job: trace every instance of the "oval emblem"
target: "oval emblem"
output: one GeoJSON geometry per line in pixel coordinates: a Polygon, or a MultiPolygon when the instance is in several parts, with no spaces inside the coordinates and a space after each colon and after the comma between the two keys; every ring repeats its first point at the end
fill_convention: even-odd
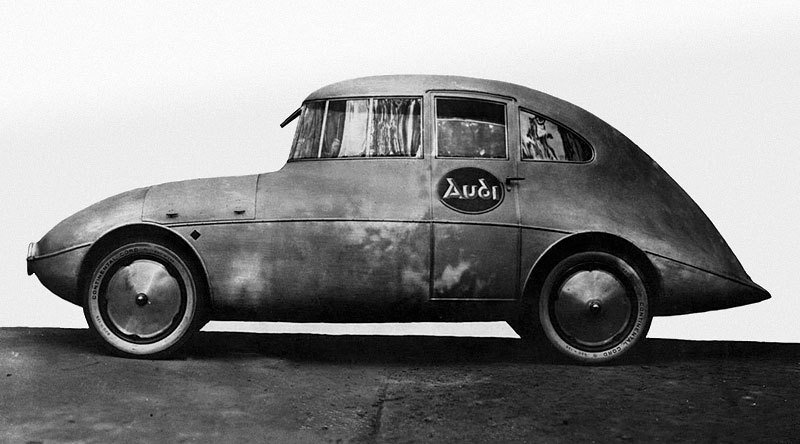
{"type": "Polygon", "coordinates": [[[487,212],[492,210],[501,204],[504,198],[505,189],[500,181],[493,174],[478,168],[466,167],[452,170],[444,175],[440,180],[437,186],[437,194],[444,205],[456,211],[471,214],[478,214],[487,212]]]}

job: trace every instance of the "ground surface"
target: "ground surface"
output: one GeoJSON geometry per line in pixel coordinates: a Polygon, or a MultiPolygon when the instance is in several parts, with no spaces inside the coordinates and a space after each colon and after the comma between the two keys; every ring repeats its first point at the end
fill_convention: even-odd
{"type": "Polygon", "coordinates": [[[101,352],[85,330],[45,329],[0,329],[0,440],[4,442],[396,442],[429,441],[437,442],[738,441],[795,442],[800,431],[800,344],[649,340],[639,353],[621,365],[598,367],[576,366],[526,350],[516,339],[424,337],[336,336],[200,332],[182,358],[165,361],[143,361],[114,358],[101,352]]]}

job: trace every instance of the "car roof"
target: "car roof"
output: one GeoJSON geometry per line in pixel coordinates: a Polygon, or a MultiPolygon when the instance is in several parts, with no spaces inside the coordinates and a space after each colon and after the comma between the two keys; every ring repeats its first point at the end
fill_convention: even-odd
{"type": "Polygon", "coordinates": [[[457,76],[431,75],[384,75],[351,79],[339,82],[323,87],[309,95],[306,101],[337,97],[384,95],[421,95],[428,91],[437,90],[470,91],[487,93],[512,97],[516,97],[521,89],[533,91],[521,86],[499,81],[457,76]]]}
{"type": "Polygon", "coordinates": [[[350,79],[325,86],[311,93],[303,102],[327,99],[355,97],[384,96],[421,96],[431,91],[461,93],[476,93],[503,97],[517,102],[519,106],[541,114],[578,131],[590,129],[611,129],[609,125],[587,111],[566,101],[550,95],[524,86],[501,81],[458,76],[434,75],[384,75],[350,79]]]}

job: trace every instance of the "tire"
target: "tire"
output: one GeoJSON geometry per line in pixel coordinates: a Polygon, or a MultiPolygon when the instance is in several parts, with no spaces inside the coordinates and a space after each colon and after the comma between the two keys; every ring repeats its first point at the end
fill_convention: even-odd
{"type": "Polygon", "coordinates": [[[147,240],[133,240],[124,243],[104,256],[95,264],[84,292],[84,314],[91,331],[109,351],[119,356],[154,359],[167,357],[175,353],[204,323],[205,296],[200,273],[194,264],[169,245],[147,240]]]}
{"type": "Polygon", "coordinates": [[[555,265],[543,283],[534,314],[547,341],[554,349],[572,359],[585,363],[596,364],[618,359],[642,342],[646,336],[652,319],[647,288],[635,267],[622,258],[606,252],[593,251],[574,254],[565,258],[555,265]]]}

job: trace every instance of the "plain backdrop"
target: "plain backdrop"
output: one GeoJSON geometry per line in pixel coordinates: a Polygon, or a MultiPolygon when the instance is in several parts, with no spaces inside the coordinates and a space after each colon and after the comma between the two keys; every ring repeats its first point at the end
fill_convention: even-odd
{"type": "MultiPolygon", "coordinates": [[[[86,327],[80,309],[54,296],[24,270],[27,244],[40,238],[60,220],[98,200],[132,188],[181,179],[257,173],[279,169],[287,158],[294,125],[281,130],[278,125],[312,91],[331,82],[368,75],[413,73],[464,75],[517,83],[555,95],[587,109],[627,135],[660,164],[708,214],[755,282],[772,292],[773,299],[748,307],[654,320],[650,337],[798,342],[799,219],[800,197],[800,6],[795,2],[672,1],[668,2],[450,2],[422,1],[385,2],[0,2],[0,169],[2,222],[0,236],[0,326],[86,327]]],[[[382,326],[210,325],[214,328],[254,328],[268,331],[377,332],[381,333],[513,335],[503,322],[495,324],[382,326]]]]}

